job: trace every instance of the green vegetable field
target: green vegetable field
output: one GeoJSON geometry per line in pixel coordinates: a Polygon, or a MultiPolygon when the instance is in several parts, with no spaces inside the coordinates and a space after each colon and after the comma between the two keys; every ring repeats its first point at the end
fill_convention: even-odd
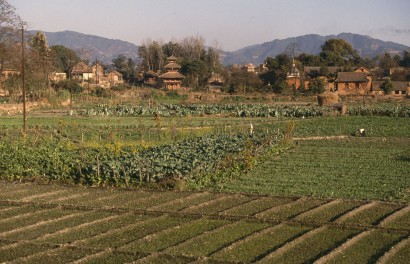
{"type": "Polygon", "coordinates": [[[49,263],[64,262],[87,263],[129,262],[146,263],[248,263],[252,262],[271,263],[366,263],[378,261],[385,263],[398,263],[409,258],[410,210],[409,204],[392,202],[262,195],[239,193],[225,193],[206,191],[161,191],[102,189],[50,185],[16,184],[1,182],[0,187],[0,262],[49,263]]]}
{"type": "Polygon", "coordinates": [[[65,114],[37,112],[29,115],[27,136],[23,139],[20,116],[0,116],[0,262],[11,263],[407,263],[410,258],[410,108],[403,106],[371,107],[351,107],[347,116],[341,116],[329,108],[256,105],[165,105],[152,109],[141,107],[102,105],[65,114]],[[364,136],[357,131],[365,128],[364,136]]]}

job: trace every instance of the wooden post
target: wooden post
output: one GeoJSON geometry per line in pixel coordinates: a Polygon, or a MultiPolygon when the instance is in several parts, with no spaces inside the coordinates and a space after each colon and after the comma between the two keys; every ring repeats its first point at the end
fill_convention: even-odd
{"type": "Polygon", "coordinates": [[[100,165],[99,158],[97,155],[97,175],[98,181],[100,178],[100,165]]]}
{"type": "Polygon", "coordinates": [[[138,160],[138,165],[139,175],[139,179],[141,183],[142,181],[142,165],[140,160],[138,160]]]}
{"type": "Polygon", "coordinates": [[[151,182],[150,181],[150,165],[148,160],[147,159],[146,168],[146,175],[147,183],[151,182]]]}

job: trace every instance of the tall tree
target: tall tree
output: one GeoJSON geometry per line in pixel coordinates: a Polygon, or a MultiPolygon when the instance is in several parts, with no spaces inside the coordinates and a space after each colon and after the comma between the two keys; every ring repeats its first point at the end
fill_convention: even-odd
{"type": "Polygon", "coordinates": [[[381,86],[381,88],[384,92],[385,94],[389,94],[393,89],[393,84],[390,78],[387,78],[383,83],[381,86]]]}
{"type": "Polygon", "coordinates": [[[187,85],[192,87],[199,88],[200,86],[204,86],[205,83],[209,77],[207,66],[204,61],[198,60],[194,60],[192,61],[186,61],[182,62],[181,68],[181,72],[187,77],[185,81],[187,85]]]}
{"type": "Polygon", "coordinates": [[[279,93],[283,91],[285,87],[285,82],[287,74],[292,63],[291,58],[286,54],[280,54],[274,57],[269,57],[265,60],[265,64],[268,69],[268,71],[260,75],[260,79],[264,82],[265,85],[270,85],[273,89],[273,91],[279,93]]]}
{"type": "Polygon", "coordinates": [[[32,49],[33,49],[40,54],[39,55],[45,59],[48,57],[49,57],[50,50],[48,44],[47,39],[44,33],[42,32],[37,32],[35,36],[32,37],[29,43],[32,49]]]}
{"type": "Polygon", "coordinates": [[[16,9],[5,0],[0,0],[0,74],[6,69],[10,69],[19,70],[21,63],[20,58],[20,54],[21,50],[16,46],[15,42],[20,39],[21,34],[20,31],[21,27],[25,26],[26,24],[16,12],[16,9]]]}
{"type": "Polygon", "coordinates": [[[51,61],[56,71],[64,72],[67,74],[69,74],[70,69],[77,63],[81,60],[80,59],[77,55],[75,51],[71,49],[61,45],[54,45],[56,46],[51,46],[51,61]]]}
{"type": "Polygon", "coordinates": [[[241,92],[245,93],[248,92],[252,92],[261,88],[262,84],[262,82],[258,75],[253,72],[248,72],[238,69],[233,69],[231,75],[230,92],[241,92]]]}
{"type": "Polygon", "coordinates": [[[392,57],[389,53],[386,53],[380,58],[379,63],[379,67],[385,71],[388,71],[392,68],[398,67],[398,63],[397,58],[392,57]]]}
{"type": "Polygon", "coordinates": [[[400,65],[401,67],[410,68],[410,51],[405,50],[403,53],[402,59],[400,61],[400,65]]]}
{"type": "Polygon", "coordinates": [[[360,62],[360,57],[357,52],[357,51],[353,49],[351,45],[345,41],[341,39],[329,39],[321,46],[322,50],[320,56],[324,63],[328,66],[352,66],[360,62]]]}
{"type": "Polygon", "coordinates": [[[324,65],[322,60],[321,60],[320,56],[316,55],[309,54],[303,53],[297,57],[297,60],[301,62],[302,65],[307,66],[322,66],[324,65]]]}
{"type": "Polygon", "coordinates": [[[325,78],[318,77],[314,79],[312,79],[309,83],[309,90],[311,93],[318,94],[325,92],[325,89],[326,83],[324,79],[325,78]]]}
{"type": "Polygon", "coordinates": [[[221,68],[221,62],[220,64],[219,54],[218,50],[211,47],[209,48],[208,48],[207,52],[204,58],[205,63],[206,63],[208,68],[210,72],[219,72],[221,68]]]}
{"type": "Polygon", "coordinates": [[[162,47],[163,52],[165,57],[176,56],[174,57],[182,58],[184,53],[183,54],[183,50],[180,44],[175,42],[170,41],[170,42],[164,44],[162,47]]]}
{"type": "Polygon", "coordinates": [[[162,49],[162,45],[159,42],[155,41],[147,40],[139,47],[138,51],[139,55],[142,60],[142,66],[147,70],[151,70],[155,72],[162,69],[163,65],[164,67],[165,57],[162,49]]]}
{"type": "Polygon", "coordinates": [[[200,60],[202,55],[206,54],[205,47],[205,39],[201,36],[197,36],[195,37],[191,36],[183,39],[182,40],[180,45],[181,45],[183,52],[183,59],[187,61],[200,60]]]}
{"type": "Polygon", "coordinates": [[[45,93],[49,87],[49,73],[52,72],[52,65],[50,59],[50,51],[46,37],[43,32],[37,32],[35,36],[33,36],[29,42],[30,50],[30,58],[28,66],[28,73],[31,88],[36,88],[31,90],[39,97],[43,97],[46,93],[45,93]]]}
{"type": "Polygon", "coordinates": [[[117,58],[112,60],[113,63],[116,70],[122,74],[124,79],[127,83],[133,83],[136,81],[137,75],[135,62],[130,58],[128,58],[124,55],[122,54],[117,57],[117,58]]]}

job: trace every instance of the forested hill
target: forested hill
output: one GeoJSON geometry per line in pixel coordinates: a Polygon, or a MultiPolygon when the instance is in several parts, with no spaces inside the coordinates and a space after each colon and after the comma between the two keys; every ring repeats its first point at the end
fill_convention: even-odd
{"type": "Polygon", "coordinates": [[[250,63],[259,64],[263,62],[269,56],[273,57],[281,53],[286,52],[290,54],[295,53],[296,56],[302,53],[317,54],[321,51],[321,47],[326,40],[334,38],[343,39],[352,45],[352,47],[358,51],[360,56],[372,58],[380,54],[384,54],[385,52],[396,53],[400,53],[404,50],[410,50],[410,47],[392,42],[387,42],[362,35],[349,33],[342,33],[338,35],[321,36],[313,34],[279,40],[277,39],[270,42],[248,46],[233,52],[226,53],[223,62],[225,65],[250,63]]]}
{"type": "MultiPolygon", "coordinates": [[[[313,34],[279,40],[277,39],[270,42],[248,46],[233,52],[224,52],[221,58],[224,65],[249,63],[260,64],[269,56],[273,57],[281,53],[286,52],[297,55],[301,53],[317,54],[321,51],[321,47],[326,40],[333,38],[339,38],[344,40],[351,44],[353,48],[357,50],[360,56],[372,58],[378,55],[386,52],[395,53],[400,53],[404,50],[410,50],[410,47],[392,42],[388,42],[357,34],[347,33],[342,33],[338,35],[322,36],[313,34]]],[[[120,40],[112,39],[70,31],[54,32],[45,32],[49,45],[63,45],[76,51],[80,57],[89,59],[91,61],[97,59],[107,64],[111,64],[113,59],[118,57],[121,54],[138,61],[138,46],[132,43],[120,40]]],[[[30,33],[35,34],[36,30],[30,33]]]]}
{"type": "MultiPolygon", "coordinates": [[[[122,54],[129,58],[136,60],[138,59],[138,46],[129,42],[115,39],[110,39],[102,37],[70,31],[54,32],[45,32],[49,45],[49,46],[58,45],[62,45],[76,51],[81,58],[86,58],[93,62],[96,58],[106,64],[111,64],[113,59],[118,57],[118,55],[122,54]]],[[[30,32],[34,35],[36,31],[30,32]]]]}

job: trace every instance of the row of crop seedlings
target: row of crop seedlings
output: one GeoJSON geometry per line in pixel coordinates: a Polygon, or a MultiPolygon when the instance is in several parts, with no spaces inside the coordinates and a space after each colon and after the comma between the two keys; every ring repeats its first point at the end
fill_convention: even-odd
{"type": "MultiPolygon", "coordinates": [[[[164,213],[184,214],[202,216],[210,215],[249,218],[258,220],[281,221],[292,219],[296,222],[305,223],[314,225],[319,224],[334,223],[334,225],[349,226],[360,228],[376,226],[380,225],[384,227],[399,230],[409,230],[405,220],[410,214],[410,207],[397,203],[381,202],[377,201],[369,202],[354,200],[332,200],[302,197],[284,197],[218,193],[212,192],[128,191],[122,191],[107,189],[93,190],[74,188],[54,188],[50,186],[42,186],[22,185],[17,188],[11,187],[1,192],[0,197],[8,197],[9,201],[22,203],[20,207],[8,208],[2,215],[19,215],[19,219],[24,219],[24,213],[20,214],[20,210],[31,210],[29,206],[32,203],[36,204],[41,203],[52,207],[62,204],[80,208],[84,207],[99,208],[111,208],[126,209],[164,213]]],[[[32,220],[29,216],[27,220],[32,220]]]]}
{"type": "MultiPolygon", "coordinates": [[[[65,223],[71,219],[63,217],[78,214],[74,212],[58,213],[54,219],[50,219],[37,231],[38,226],[31,222],[27,223],[24,217],[18,224],[23,227],[19,230],[9,233],[3,231],[3,237],[10,240],[31,239],[37,243],[61,244],[70,243],[70,247],[64,247],[55,249],[51,248],[43,254],[35,254],[28,258],[32,261],[45,257],[52,252],[61,254],[68,251],[73,254],[65,253],[71,258],[79,254],[75,249],[91,248],[103,250],[113,245],[118,246],[120,250],[135,252],[140,250],[142,254],[133,255],[125,254],[126,257],[144,257],[146,253],[159,251],[167,255],[178,255],[182,253],[197,258],[207,256],[215,259],[224,260],[232,258],[245,261],[264,260],[268,262],[298,262],[302,260],[312,260],[324,257],[331,249],[341,247],[351,249],[346,244],[351,243],[350,238],[354,239],[360,233],[367,232],[362,228],[354,226],[350,227],[324,226],[317,228],[313,225],[309,226],[293,223],[276,225],[263,222],[231,221],[220,219],[207,219],[199,216],[194,218],[180,217],[170,217],[165,214],[154,216],[140,215],[130,212],[116,215],[106,212],[99,216],[93,216],[88,219],[99,219],[80,225],[69,227],[70,232],[57,231],[48,235],[40,235],[51,230],[46,228],[51,222],[55,227],[60,218],[65,228],[73,223],[65,223]],[[305,247],[305,255],[296,254],[305,247]],[[144,241],[151,241],[147,244],[140,242],[144,241]],[[145,245],[152,248],[145,248],[141,245],[145,245]]],[[[374,244],[358,257],[365,259],[377,258],[392,245],[403,239],[409,232],[387,232],[383,229],[365,233],[365,243],[360,240],[354,241],[360,246],[367,245],[368,240],[377,238],[378,242],[374,244]]],[[[15,247],[5,246],[9,251],[5,256],[12,254],[22,254],[31,248],[19,251],[19,247],[25,247],[24,243],[17,243],[15,247]]],[[[351,218],[361,218],[357,215],[368,215],[358,208],[355,213],[351,214],[345,221],[351,218]]],[[[278,207],[286,207],[290,204],[297,203],[301,199],[278,205],[278,207]]],[[[49,215],[53,215],[58,209],[51,207],[49,215]]],[[[312,213],[318,213],[318,207],[311,209],[312,213]]],[[[325,200],[324,205],[327,210],[330,205],[325,200]]],[[[364,203],[366,210],[377,206],[368,206],[364,203]]],[[[250,199],[249,203],[254,203],[255,199],[250,199]]],[[[382,207],[391,204],[381,203],[382,207]]],[[[291,217],[296,214],[285,214],[291,217]]],[[[86,251],[87,255],[94,252],[86,251]]],[[[337,259],[337,254],[331,257],[337,259]]],[[[85,220],[87,216],[82,214],[85,220]]],[[[395,205],[400,208],[404,206],[395,205]]],[[[246,203],[238,206],[245,206],[246,203]]],[[[33,247],[38,250],[38,246],[33,247]]]]}
{"type": "MultiPolygon", "coordinates": [[[[128,258],[139,258],[155,252],[172,256],[182,255],[197,258],[208,256],[212,259],[224,261],[239,261],[248,262],[260,260],[270,263],[289,263],[311,261],[321,258],[332,249],[343,246],[349,251],[352,247],[344,246],[350,239],[364,231],[352,228],[341,228],[326,226],[316,228],[294,224],[281,224],[275,225],[261,222],[231,221],[201,218],[196,219],[188,218],[177,218],[164,215],[155,217],[141,216],[126,213],[115,218],[105,215],[105,222],[95,220],[96,224],[87,224],[71,227],[71,232],[55,232],[48,235],[38,236],[30,242],[23,241],[14,246],[7,244],[3,247],[4,252],[0,251],[2,261],[15,260],[22,257],[33,262],[40,260],[46,261],[48,256],[56,255],[68,257],[67,261],[93,254],[98,258],[98,253],[114,246],[128,258]],[[70,243],[69,246],[54,247],[45,245],[58,245],[70,243]],[[302,249],[305,254],[298,254],[302,249]]],[[[354,241],[356,246],[366,245],[373,239],[378,239],[377,243],[373,244],[364,251],[358,253],[354,250],[352,254],[358,254],[364,261],[380,256],[384,252],[379,252],[381,246],[384,249],[403,239],[406,235],[375,230],[364,236],[365,240],[354,241]]],[[[337,259],[338,255],[333,257],[337,259]]]]}
{"type": "MultiPolygon", "coordinates": [[[[335,223],[335,225],[350,226],[360,228],[378,226],[399,230],[409,230],[406,220],[410,214],[410,207],[403,204],[377,201],[368,202],[357,200],[329,199],[323,199],[303,197],[284,197],[220,193],[210,192],[203,192],[135,191],[105,189],[59,188],[52,186],[36,186],[28,185],[7,185],[8,189],[0,192],[0,200],[7,198],[11,202],[18,203],[22,206],[7,208],[8,203],[3,201],[2,207],[6,207],[2,212],[2,216],[19,216],[19,220],[24,220],[25,215],[24,210],[31,210],[29,204],[42,204],[52,207],[60,205],[69,205],[73,208],[111,208],[126,209],[164,213],[177,213],[192,215],[214,215],[240,217],[263,220],[280,221],[292,219],[297,222],[315,224],[335,223]]],[[[27,221],[34,220],[28,214],[27,221]]],[[[47,210],[45,206],[36,211],[47,210]]],[[[1,226],[0,231],[7,226],[1,226]]]]}
{"type": "MultiPolygon", "coordinates": [[[[335,111],[331,108],[327,107],[309,106],[275,106],[263,104],[244,104],[218,105],[214,104],[204,105],[167,105],[159,105],[155,107],[120,105],[114,106],[102,105],[98,105],[93,108],[74,113],[75,115],[90,116],[199,116],[220,114],[238,117],[309,117],[320,116],[335,111]]],[[[403,106],[391,106],[379,107],[360,106],[356,107],[348,107],[348,115],[379,116],[404,117],[410,117],[410,108],[403,106]]]]}

